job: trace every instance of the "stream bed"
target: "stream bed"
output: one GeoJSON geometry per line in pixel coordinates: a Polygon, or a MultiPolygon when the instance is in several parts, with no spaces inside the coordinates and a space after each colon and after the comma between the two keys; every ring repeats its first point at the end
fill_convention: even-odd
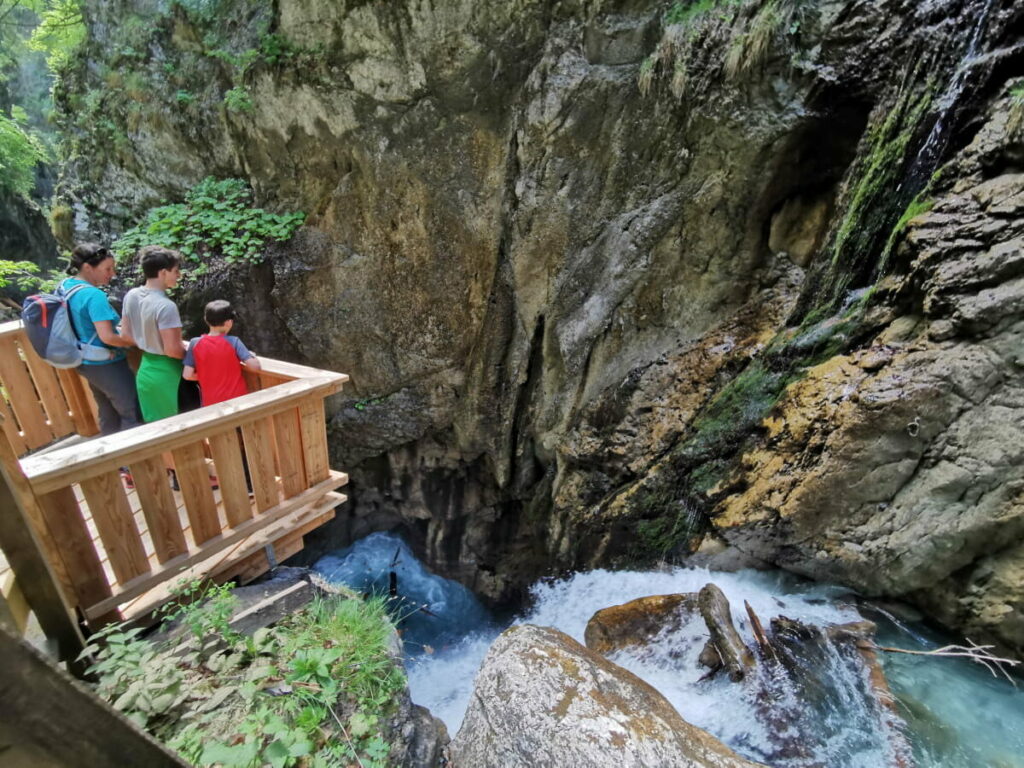
{"type": "MultiPolygon", "coordinates": [[[[722,674],[701,682],[706,670],[696,662],[708,632],[698,620],[667,637],[656,638],[645,653],[620,652],[609,657],[658,689],[687,721],[710,732],[744,756],[783,768],[820,764],[838,768],[888,768],[894,761],[890,727],[901,729],[911,747],[914,764],[923,768],[1021,768],[1024,764],[1024,691],[966,660],[887,653],[879,654],[896,702],[896,716],[867,704],[865,675],[838,652],[820,661],[820,681],[811,704],[796,703],[807,752],[800,756],[778,758],[773,739],[756,717],[757,697],[722,674]]],[[[582,643],[586,623],[597,610],[648,595],[695,592],[711,581],[719,586],[733,606],[733,617],[742,636],[752,648],[755,640],[741,608],[746,599],[764,622],[778,615],[821,626],[869,619],[878,623],[878,644],[914,650],[930,650],[950,642],[919,623],[898,619],[883,607],[861,602],[848,589],[802,581],[781,572],[748,571],[729,573],[681,567],[649,572],[599,570],[536,583],[531,590],[531,605],[513,619],[500,621],[490,615],[464,586],[429,572],[396,535],[377,533],[323,558],[313,567],[326,579],[365,592],[387,593],[397,587],[397,614],[405,645],[412,698],[445,722],[452,737],[457,732],[469,703],[474,677],[491,643],[509,624],[528,623],[557,628],[582,643]]]]}

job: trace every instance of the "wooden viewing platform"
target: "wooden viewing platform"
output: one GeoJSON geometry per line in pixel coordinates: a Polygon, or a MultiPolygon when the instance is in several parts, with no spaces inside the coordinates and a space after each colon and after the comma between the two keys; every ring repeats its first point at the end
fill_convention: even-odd
{"type": "Polygon", "coordinates": [[[56,370],[40,359],[26,342],[20,321],[0,325],[0,418],[5,439],[0,439],[0,461],[5,481],[0,513],[0,619],[23,633],[29,610],[35,612],[48,636],[61,617],[78,617],[94,628],[111,621],[141,617],[167,601],[170,589],[184,578],[249,581],[303,548],[302,536],[333,517],[334,508],[346,499],[336,490],[347,483],[347,476],[329,466],[323,399],[341,390],[347,375],[260,357],[263,371],[245,373],[251,394],[105,437],[98,437],[96,410],[88,386],[75,371],[56,370]],[[171,489],[165,457],[172,456],[180,490],[171,489]],[[136,487],[127,490],[118,469],[128,466],[136,487]],[[60,441],[75,435],[88,438],[65,446],[60,441]],[[218,490],[211,487],[210,474],[217,476],[218,490]],[[251,493],[247,485],[245,467],[251,479],[251,493]],[[62,605],[55,607],[54,590],[62,605]]]}

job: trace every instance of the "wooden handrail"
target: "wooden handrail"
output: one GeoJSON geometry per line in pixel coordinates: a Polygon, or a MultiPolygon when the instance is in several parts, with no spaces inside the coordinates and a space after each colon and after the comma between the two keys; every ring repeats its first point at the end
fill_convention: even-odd
{"type": "Polygon", "coordinates": [[[309,397],[323,397],[338,392],[349,376],[319,370],[315,377],[293,380],[216,405],[198,409],[112,435],[96,438],[84,443],[21,459],[22,469],[37,493],[47,493],[127,464],[189,444],[213,432],[220,432],[294,406],[295,401],[309,397]]]}
{"type": "MultiPolygon", "coordinates": [[[[0,324],[0,425],[9,454],[16,493],[23,502],[40,550],[57,583],[58,598],[38,599],[48,617],[59,616],[60,603],[85,615],[93,626],[167,599],[169,582],[184,569],[210,575],[234,561],[251,572],[263,547],[305,532],[333,517],[335,507],[346,498],[335,490],[347,482],[346,474],[330,469],[324,399],[342,389],[348,375],[261,357],[262,371],[244,371],[250,394],[104,437],[22,457],[15,456],[71,434],[90,435],[97,431],[89,389],[75,370],[55,371],[34,353],[19,321],[0,324]],[[135,488],[126,488],[118,474],[126,466],[135,478],[135,488]],[[173,465],[178,483],[172,489],[166,470],[173,465]],[[219,494],[211,487],[214,474],[219,494]]],[[[40,610],[22,581],[21,586],[37,616],[40,610]]]]}

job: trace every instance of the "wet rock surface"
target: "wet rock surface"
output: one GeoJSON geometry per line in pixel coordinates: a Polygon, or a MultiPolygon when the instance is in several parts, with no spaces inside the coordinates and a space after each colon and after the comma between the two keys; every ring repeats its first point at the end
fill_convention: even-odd
{"type": "Polygon", "coordinates": [[[599,767],[669,765],[685,768],[738,768],[758,765],[738,756],[709,734],[685,722],[661,694],[634,675],[590,651],[562,633],[549,628],[523,625],[507,630],[491,648],[476,681],[474,696],[462,726],[450,746],[451,764],[457,768],[509,766],[551,766],[583,765],[599,767]]]}

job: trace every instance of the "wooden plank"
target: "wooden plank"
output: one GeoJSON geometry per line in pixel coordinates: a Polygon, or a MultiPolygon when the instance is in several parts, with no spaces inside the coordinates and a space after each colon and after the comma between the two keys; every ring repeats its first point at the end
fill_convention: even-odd
{"type": "MultiPolygon", "coordinates": [[[[289,533],[277,539],[273,543],[275,560],[280,564],[304,549],[304,536],[335,517],[334,507],[341,503],[332,498],[324,504],[330,505],[324,510],[325,505],[319,506],[314,512],[315,516],[289,533]]],[[[246,584],[271,570],[271,566],[267,559],[265,550],[260,550],[233,563],[221,573],[230,574],[224,579],[234,581],[240,585],[246,584]]],[[[334,498],[339,494],[329,494],[334,498]]]]}
{"type": "Polygon", "coordinates": [[[11,407],[21,427],[21,431],[29,448],[34,449],[53,441],[54,435],[47,422],[45,413],[36,394],[28,369],[20,356],[20,352],[14,337],[0,338],[0,377],[9,398],[11,407]]]}
{"type": "Polygon", "coordinates": [[[221,534],[221,527],[207,469],[202,443],[193,443],[179,448],[172,452],[175,469],[191,527],[192,536],[197,546],[221,534]]]}
{"type": "Polygon", "coordinates": [[[56,374],[69,407],[71,419],[77,433],[83,436],[92,436],[99,433],[98,419],[94,412],[95,406],[90,392],[87,391],[87,382],[73,369],[57,369],[56,374]]]}
{"type": "Polygon", "coordinates": [[[269,418],[263,418],[253,423],[243,425],[242,430],[247,460],[258,512],[262,513],[278,504],[280,500],[274,467],[274,450],[273,421],[269,418]]]}
{"type": "Polygon", "coordinates": [[[45,635],[56,644],[61,660],[75,660],[84,644],[72,607],[75,603],[73,589],[64,561],[55,544],[55,538],[46,524],[39,504],[20,468],[12,446],[0,437],[0,543],[9,571],[16,581],[14,587],[8,591],[8,606],[16,625],[24,629],[20,616],[28,616],[20,607],[23,603],[32,609],[45,635]]]}
{"type": "Polygon", "coordinates": [[[81,606],[91,605],[110,596],[112,592],[97,552],[94,547],[81,511],[71,488],[64,488],[37,498],[46,524],[59,551],[73,594],[81,606]]]}
{"type": "MultiPolygon", "coordinates": [[[[323,374],[324,370],[312,367],[264,357],[258,357],[261,364],[261,370],[259,374],[269,379],[292,380],[316,377],[323,374]]],[[[349,377],[345,374],[334,374],[341,377],[341,383],[349,382],[349,377]]]]}
{"type": "Polygon", "coordinates": [[[151,458],[131,464],[129,468],[133,476],[136,492],[147,526],[148,531],[158,562],[163,563],[188,551],[178,512],[177,503],[171,490],[167,470],[163,461],[159,458],[151,458]]]}
{"type": "Polygon", "coordinates": [[[0,625],[6,624],[12,633],[23,636],[25,633],[31,609],[18,583],[14,571],[8,571],[0,575],[0,625]]]}
{"type": "Polygon", "coordinates": [[[16,455],[20,455],[26,452],[28,448],[9,409],[7,402],[2,393],[0,393],[0,417],[3,423],[3,431],[16,455]]]}
{"type": "Polygon", "coordinates": [[[84,481],[81,485],[93,522],[96,526],[106,554],[118,582],[122,584],[149,571],[150,565],[119,475],[116,471],[84,481]]]}
{"type": "Polygon", "coordinates": [[[240,444],[240,437],[236,428],[210,436],[209,442],[220,486],[222,506],[229,526],[234,527],[244,522],[252,517],[252,505],[246,483],[240,444]]]}
{"type": "Polygon", "coordinates": [[[16,765],[51,766],[88,766],[92,768],[122,768],[126,766],[146,766],[150,768],[185,768],[186,764],[166,748],[138,728],[84,685],[76,682],[23,640],[0,629],[0,656],[5,660],[0,666],[0,730],[5,743],[14,746],[5,755],[16,765]]]}
{"type": "Polygon", "coordinates": [[[307,485],[311,486],[321,482],[330,470],[323,402],[319,399],[306,398],[299,407],[301,422],[301,436],[307,485]]]}
{"type": "MultiPolygon", "coordinates": [[[[347,483],[348,476],[340,472],[332,472],[331,477],[297,497],[288,500],[233,529],[228,529],[198,549],[161,565],[149,574],[122,585],[113,596],[91,605],[84,611],[87,616],[101,615],[112,609],[137,597],[160,583],[169,579],[214,557],[231,546],[273,527],[274,534],[268,541],[278,537],[292,528],[286,526],[283,531],[275,523],[297,511],[300,515],[311,506],[319,506],[329,492],[347,483]]],[[[340,498],[331,500],[332,506],[343,503],[346,498],[341,494],[335,494],[340,498]]]]}
{"type": "MultiPolygon", "coordinates": [[[[294,511],[279,523],[238,542],[224,552],[200,562],[181,572],[174,583],[202,578],[211,578],[214,582],[223,583],[232,580],[233,566],[239,560],[245,560],[256,553],[263,552],[268,542],[278,540],[289,531],[305,529],[308,524],[321,518],[327,509],[332,510],[347,499],[343,494],[327,493],[322,502],[311,508],[307,506],[294,511]]],[[[171,598],[172,582],[165,581],[123,608],[125,614],[134,617],[147,615],[171,598]]]]}
{"type": "Polygon", "coordinates": [[[98,438],[82,445],[72,446],[24,458],[22,466],[37,493],[45,493],[139,460],[201,440],[211,433],[225,430],[294,407],[294,400],[303,397],[323,397],[336,391],[341,386],[339,374],[326,374],[318,378],[288,382],[273,388],[181,414],[115,434],[98,438]]]}
{"type": "Polygon", "coordinates": [[[27,340],[22,337],[19,343],[44,409],[50,423],[50,427],[55,437],[64,437],[76,431],[70,415],[70,411],[54,367],[48,364],[37,355],[27,340]]]}
{"type": "Polygon", "coordinates": [[[307,486],[302,446],[301,419],[297,408],[274,415],[274,431],[277,453],[277,461],[285,497],[289,498],[302,492],[307,486]]]}

